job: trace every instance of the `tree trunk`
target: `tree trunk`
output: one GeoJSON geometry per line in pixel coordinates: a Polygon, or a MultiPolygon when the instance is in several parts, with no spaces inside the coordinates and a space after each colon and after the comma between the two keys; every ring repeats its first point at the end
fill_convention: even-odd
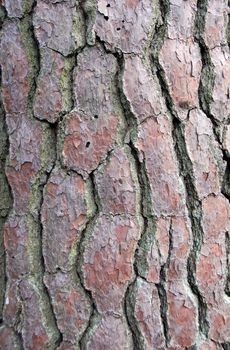
{"type": "Polygon", "coordinates": [[[230,193],[230,69],[228,35],[228,0],[36,0],[1,0],[0,15],[1,34],[0,55],[1,72],[0,229],[1,233],[0,250],[0,307],[1,311],[0,348],[5,350],[22,349],[96,350],[157,349],[230,349],[230,209],[229,205],[230,193]]]}

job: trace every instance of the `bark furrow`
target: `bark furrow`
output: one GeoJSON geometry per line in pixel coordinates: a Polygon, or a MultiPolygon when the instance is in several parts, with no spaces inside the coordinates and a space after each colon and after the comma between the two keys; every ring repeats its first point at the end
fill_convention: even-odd
{"type": "Polygon", "coordinates": [[[229,237],[230,219],[230,119],[229,0],[1,0],[0,5],[0,281],[0,347],[7,350],[18,349],[98,350],[102,349],[173,350],[187,349],[208,350],[230,349],[230,241],[229,237]]]}

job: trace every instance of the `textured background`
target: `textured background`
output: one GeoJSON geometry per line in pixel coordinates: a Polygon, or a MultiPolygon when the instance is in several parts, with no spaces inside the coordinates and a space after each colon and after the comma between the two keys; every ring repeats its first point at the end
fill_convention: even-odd
{"type": "Polygon", "coordinates": [[[230,69],[228,31],[228,0],[68,0],[1,0],[0,15],[1,36],[0,51],[1,76],[0,139],[0,276],[0,349],[48,349],[71,350],[182,349],[201,350],[230,349],[230,217],[229,209],[230,187],[230,69]]]}

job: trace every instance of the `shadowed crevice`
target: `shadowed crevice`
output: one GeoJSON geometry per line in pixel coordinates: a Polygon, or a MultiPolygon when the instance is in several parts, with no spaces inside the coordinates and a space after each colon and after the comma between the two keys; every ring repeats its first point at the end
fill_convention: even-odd
{"type": "Polygon", "coordinates": [[[41,213],[44,201],[45,191],[47,185],[51,176],[52,176],[52,172],[56,164],[57,158],[56,150],[57,136],[57,129],[58,125],[57,124],[54,126],[52,126],[53,133],[54,137],[55,153],[55,159],[52,166],[51,170],[47,173],[45,182],[41,187],[40,185],[41,196],[39,208],[38,218],[38,222],[40,226],[40,235],[41,239],[40,248],[40,257],[42,273],[42,280],[41,282],[43,285],[46,296],[47,295],[49,303],[50,311],[53,317],[54,323],[56,328],[58,332],[58,338],[55,345],[57,347],[62,343],[63,339],[63,335],[59,329],[57,319],[54,310],[52,301],[51,296],[47,287],[44,282],[44,277],[46,270],[45,266],[45,262],[43,254],[43,230],[42,217],[41,213]]]}
{"type": "Polygon", "coordinates": [[[175,150],[179,164],[179,168],[186,190],[186,203],[191,224],[193,238],[193,242],[187,262],[187,274],[188,282],[193,293],[197,297],[198,305],[199,328],[201,333],[207,337],[208,335],[209,325],[207,319],[207,305],[204,298],[201,294],[198,287],[196,279],[196,265],[203,242],[204,234],[202,224],[202,205],[198,197],[194,183],[193,170],[192,164],[187,152],[184,137],[183,125],[176,119],[174,119],[173,124],[174,129],[173,131],[173,135],[175,143],[175,150]]]}
{"type": "Polygon", "coordinates": [[[144,348],[144,341],[139,330],[138,323],[134,315],[135,313],[132,301],[132,295],[134,291],[134,285],[139,274],[139,266],[140,262],[138,260],[139,253],[142,240],[148,227],[148,218],[145,213],[148,212],[147,205],[148,201],[146,195],[148,190],[147,188],[148,178],[145,169],[144,164],[140,162],[138,151],[134,145],[134,141],[137,135],[138,129],[137,131],[138,125],[137,120],[131,109],[130,103],[127,98],[124,91],[122,77],[123,79],[124,65],[124,56],[120,53],[117,58],[119,69],[117,79],[117,84],[118,94],[124,117],[127,127],[127,131],[130,135],[130,139],[128,143],[124,140],[125,143],[129,146],[135,169],[136,176],[138,181],[139,191],[140,196],[138,206],[139,206],[137,215],[141,216],[142,223],[139,222],[141,230],[140,236],[134,253],[134,263],[133,265],[135,276],[134,280],[130,282],[125,293],[124,304],[124,310],[127,322],[131,331],[134,345],[134,349],[140,350],[144,348]]]}
{"type": "Polygon", "coordinates": [[[124,69],[124,54],[119,50],[114,52],[109,50],[106,47],[104,42],[97,35],[96,39],[103,48],[106,53],[111,54],[115,57],[118,65],[118,68],[115,85],[117,97],[122,110],[122,116],[124,124],[124,130],[121,131],[122,135],[122,144],[129,147],[134,176],[137,180],[136,198],[137,204],[137,216],[140,229],[140,236],[135,251],[133,255],[134,259],[133,267],[134,277],[129,283],[125,293],[123,304],[124,314],[133,339],[134,349],[140,350],[144,348],[144,342],[138,329],[138,324],[134,316],[134,306],[131,301],[131,297],[137,277],[140,276],[139,273],[140,268],[138,259],[140,247],[143,237],[148,226],[148,216],[151,211],[149,204],[150,204],[149,197],[147,200],[147,194],[150,187],[148,181],[144,163],[140,161],[138,151],[134,144],[137,134],[138,123],[136,117],[132,111],[130,104],[125,94],[123,87],[123,81],[122,81],[124,69]]]}
{"type": "Polygon", "coordinates": [[[81,237],[78,246],[78,250],[76,262],[76,270],[81,286],[88,298],[90,302],[91,306],[91,311],[89,319],[88,324],[79,341],[79,343],[82,349],[86,348],[85,344],[89,334],[94,327],[94,325],[98,323],[99,319],[99,313],[91,291],[86,288],[84,282],[84,276],[82,271],[82,267],[84,263],[84,254],[87,242],[87,240],[90,236],[96,224],[100,214],[100,207],[101,209],[100,199],[96,189],[96,186],[94,178],[94,171],[89,176],[88,183],[88,187],[90,191],[91,200],[93,200],[94,210],[88,220],[85,227],[81,233],[81,237]]]}
{"type": "MultiPolygon", "coordinates": [[[[202,67],[200,83],[198,92],[200,108],[211,122],[215,139],[222,153],[222,158],[226,165],[225,172],[222,181],[221,192],[224,196],[230,203],[230,160],[226,152],[223,147],[222,140],[222,135],[221,128],[230,121],[227,120],[222,123],[216,120],[212,114],[210,106],[213,100],[212,98],[214,87],[215,79],[214,66],[212,62],[209,49],[206,44],[204,38],[205,25],[205,21],[208,9],[208,0],[198,0],[197,5],[197,13],[195,25],[195,38],[200,48],[202,63],[202,67]]],[[[226,282],[225,293],[230,297],[230,278],[229,255],[229,235],[230,234],[226,233],[226,238],[225,243],[226,247],[227,261],[226,282]]],[[[227,33],[226,32],[228,45],[229,45],[230,20],[228,20],[227,33]]],[[[230,1],[228,5],[230,7],[230,1]]],[[[230,15],[227,17],[230,18],[230,15]]]]}
{"type": "Polygon", "coordinates": [[[158,28],[152,43],[152,54],[151,56],[153,68],[155,68],[156,73],[161,89],[162,94],[165,100],[166,106],[171,117],[173,129],[172,130],[172,136],[174,143],[174,149],[177,160],[178,168],[180,176],[184,184],[186,200],[186,204],[191,224],[193,239],[192,248],[191,246],[187,264],[187,276],[189,285],[198,302],[198,309],[199,331],[207,337],[209,328],[209,325],[207,319],[207,305],[199,290],[196,279],[196,264],[201,248],[203,240],[202,215],[202,208],[201,203],[198,198],[197,192],[195,186],[193,172],[193,167],[186,148],[186,143],[184,137],[184,128],[182,123],[179,119],[171,96],[169,90],[165,75],[164,70],[159,61],[159,53],[162,47],[167,30],[167,22],[170,9],[169,2],[164,0],[161,6],[161,11],[163,24],[158,28]]]}
{"type": "Polygon", "coordinates": [[[226,254],[226,260],[227,276],[226,283],[225,292],[228,297],[230,297],[230,236],[229,232],[226,232],[225,236],[226,254]]]}
{"type": "MultiPolygon", "coordinates": [[[[198,94],[200,106],[203,111],[209,118],[216,128],[217,125],[215,119],[211,116],[210,109],[210,104],[212,100],[212,96],[215,80],[214,67],[212,63],[210,53],[208,48],[203,37],[204,32],[205,28],[205,21],[207,13],[208,5],[208,0],[197,0],[197,9],[194,28],[194,36],[195,40],[199,46],[200,50],[201,57],[202,63],[202,67],[199,87],[198,94]]],[[[214,131],[215,133],[215,127],[214,131]]]]}
{"type": "Polygon", "coordinates": [[[166,346],[168,346],[170,342],[169,332],[168,317],[168,303],[166,287],[167,281],[167,275],[170,263],[170,260],[173,248],[173,242],[172,225],[172,221],[170,222],[169,235],[169,248],[166,263],[161,265],[160,274],[160,280],[158,285],[157,283],[157,287],[161,305],[160,306],[161,317],[163,326],[164,334],[166,342],[166,346]]]}
{"type": "Polygon", "coordinates": [[[9,212],[12,208],[13,204],[13,198],[11,188],[6,175],[5,170],[9,153],[9,139],[7,131],[6,118],[1,96],[1,81],[2,83],[1,74],[1,68],[0,70],[0,196],[1,200],[0,207],[0,325],[2,322],[2,318],[3,308],[5,297],[5,291],[7,279],[6,270],[6,260],[4,244],[4,225],[7,220],[9,212]]]}
{"type": "Polygon", "coordinates": [[[225,342],[227,343],[222,343],[221,346],[223,350],[230,350],[230,342],[225,342]]]}

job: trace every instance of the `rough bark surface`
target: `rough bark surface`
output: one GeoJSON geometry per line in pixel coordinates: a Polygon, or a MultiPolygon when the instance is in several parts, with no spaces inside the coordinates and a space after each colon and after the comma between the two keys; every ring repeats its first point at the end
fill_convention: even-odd
{"type": "Polygon", "coordinates": [[[116,350],[173,349],[207,350],[230,349],[230,97],[229,0],[0,0],[0,59],[1,71],[0,128],[0,349],[116,350]]]}

